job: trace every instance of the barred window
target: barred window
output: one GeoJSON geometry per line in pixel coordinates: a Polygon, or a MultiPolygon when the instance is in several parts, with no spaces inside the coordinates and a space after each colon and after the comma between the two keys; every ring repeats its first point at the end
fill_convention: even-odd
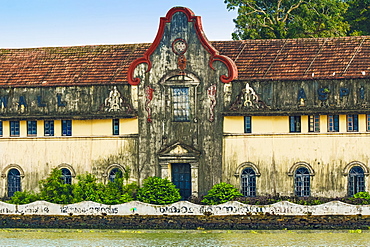
{"type": "Polygon", "coordinates": [[[320,132],[320,116],[318,115],[310,115],[309,118],[309,132],[320,132]]]}
{"type": "Polygon", "coordinates": [[[19,136],[20,134],[20,122],[18,121],[10,121],[10,136],[19,136]]]}
{"type": "Polygon", "coordinates": [[[62,136],[72,136],[72,120],[62,120],[62,136]]]}
{"type": "Polygon", "coordinates": [[[301,132],[301,116],[290,116],[289,118],[290,128],[290,132],[301,132]]]}
{"type": "Polygon", "coordinates": [[[295,195],[299,197],[306,197],[310,196],[310,176],[309,171],[308,169],[304,167],[301,167],[297,169],[295,175],[295,195]]]}
{"type": "Polygon", "coordinates": [[[358,131],[358,116],[357,114],[355,115],[347,115],[347,131],[350,132],[354,132],[358,131]]]}
{"type": "Polygon", "coordinates": [[[30,136],[36,136],[37,134],[37,121],[27,121],[27,135],[30,136]]]}
{"type": "Polygon", "coordinates": [[[367,115],[367,131],[370,131],[370,115],[367,115]]]}
{"type": "Polygon", "coordinates": [[[52,120],[47,120],[49,121],[44,121],[44,135],[47,136],[54,136],[54,121],[52,120]]]}
{"type": "Polygon", "coordinates": [[[113,119],[112,122],[112,129],[113,135],[119,135],[119,119],[113,119]]]}
{"type": "Polygon", "coordinates": [[[339,132],[339,115],[328,115],[328,132],[339,132]]]}
{"type": "Polygon", "coordinates": [[[243,170],[241,176],[241,188],[242,188],[241,192],[244,196],[251,197],[255,197],[256,195],[256,174],[254,170],[252,168],[248,167],[243,170]]]}
{"type": "Polygon", "coordinates": [[[245,116],[244,119],[244,133],[252,133],[252,121],[251,123],[252,117],[250,116],[245,116]]]}
{"type": "Polygon", "coordinates": [[[8,197],[12,197],[16,191],[21,191],[21,177],[20,172],[16,169],[10,169],[8,173],[8,177],[7,181],[8,183],[8,197]]]}
{"type": "Polygon", "coordinates": [[[122,178],[123,176],[123,175],[122,171],[118,168],[114,168],[109,172],[109,176],[108,178],[110,182],[114,182],[116,178],[122,178]]]}
{"type": "Polygon", "coordinates": [[[62,177],[61,177],[65,185],[66,184],[71,184],[72,182],[72,175],[69,169],[65,168],[62,168],[61,171],[62,173],[62,177]]]}
{"type": "Polygon", "coordinates": [[[365,185],[364,172],[362,168],[358,166],[355,166],[350,169],[348,179],[348,195],[351,196],[359,192],[361,192],[365,191],[365,185]]]}
{"type": "Polygon", "coordinates": [[[185,122],[190,121],[190,105],[189,92],[189,88],[187,87],[172,87],[172,93],[173,113],[173,119],[174,121],[185,122]]]}

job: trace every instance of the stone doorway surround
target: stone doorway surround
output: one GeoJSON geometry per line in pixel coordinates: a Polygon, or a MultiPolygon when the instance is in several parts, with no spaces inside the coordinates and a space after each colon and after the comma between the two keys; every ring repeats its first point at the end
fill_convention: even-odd
{"type": "Polygon", "coordinates": [[[171,171],[171,163],[186,163],[190,164],[191,174],[191,178],[192,196],[198,196],[198,184],[199,164],[199,160],[200,152],[194,148],[184,144],[179,142],[164,148],[158,153],[158,157],[159,161],[161,176],[163,178],[167,178],[172,182],[171,171]]]}

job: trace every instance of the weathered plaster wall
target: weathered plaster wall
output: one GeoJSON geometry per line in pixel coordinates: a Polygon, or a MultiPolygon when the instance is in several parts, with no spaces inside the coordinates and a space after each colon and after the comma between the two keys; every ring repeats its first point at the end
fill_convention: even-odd
{"type": "MultiPolygon", "coordinates": [[[[96,136],[112,136],[112,119],[90,119],[88,120],[72,120],[72,135],[81,137],[96,136]]],[[[118,117],[119,121],[119,134],[138,134],[138,118],[125,118],[119,119],[118,117]]],[[[33,137],[44,137],[44,120],[37,120],[37,134],[33,137]]],[[[58,137],[62,136],[61,120],[54,120],[54,136],[58,137]]],[[[3,133],[2,137],[10,137],[10,130],[9,121],[2,121],[3,127],[3,133]]],[[[27,137],[27,121],[20,121],[20,137],[27,137]]]]}
{"type": "Polygon", "coordinates": [[[307,114],[318,113],[325,114],[329,112],[333,114],[337,112],[340,113],[363,113],[369,110],[370,88],[369,81],[363,79],[341,80],[313,80],[297,81],[239,81],[233,82],[233,86],[230,106],[226,108],[227,114],[232,114],[249,113],[255,115],[278,115],[290,113],[299,114],[307,114]],[[245,101],[245,93],[241,92],[245,88],[247,82],[258,98],[258,102],[251,104],[243,104],[245,101]]]}
{"type": "MultiPolygon", "coordinates": [[[[313,134],[294,133],[289,134],[226,135],[224,138],[224,154],[223,181],[231,183],[240,189],[240,177],[235,177],[234,175],[241,164],[247,162],[254,164],[259,170],[261,176],[257,177],[257,195],[276,194],[291,196],[294,192],[294,184],[293,177],[287,174],[294,164],[299,162],[303,162],[311,166],[315,173],[311,178],[311,196],[317,196],[334,197],[347,195],[347,176],[342,175],[345,167],[352,162],[356,161],[365,164],[369,164],[370,158],[368,152],[369,138],[368,133],[361,133],[313,134]]],[[[366,190],[369,190],[369,186],[368,177],[365,177],[366,190]]]]}
{"type": "Polygon", "coordinates": [[[131,170],[131,181],[135,181],[137,177],[137,135],[123,135],[121,136],[87,137],[41,137],[33,138],[29,137],[21,138],[0,138],[0,153],[1,157],[0,166],[0,170],[3,176],[0,180],[1,196],[6,196],[7,190],[7,172],[16,165],[20,167],[24,172],[24,176],[21,181],[22,186],[22,190],[38,190],[38,180],[44,179],[49,175],[52,169],[61,165],[66,164],[70,165],[74,170],[76,174],[83,174],[87,172],[95,174],[100,180],[104,181],[103,174],[108,172],[107,169],[111,164],[119,164],[124,167],[129,167],[131,170]]]}
{"type": "Polygon", "coordinates": [[[101,118],[115,116],[135,116],[135,111],[132,106],[131,97],[131,90],[130,85],[100,86],[90,85],[86,86],[44,87],[4,87],[0,88],[0,113],[3,119],[19,118],[26,119],[55,119],[63,117],[84,118],[82,119],[97,118],[101,118]]]}
{"type": "MultiPolygon", "coordinates": [[[[167,147],[177,142],[191,147],[201,153],[196,161],[199,165],[199,190],[194,193],[204,194],[215,184],[221,181],[222,124],[223,120],[221,115],[223,98],[223,84],[220,80],[220,75],[227,74],[227,67],[222,63],[217,61],[213,63],[214,69],[209,66],[210,54],[200,41],[194,27],[194,22],[188,22],[186,15],[182,12],[178,12],[173,15],[171,22],[166,23],[164,33],[158,46],[150,58],[152,68],[146,73],[146,65],[139,65],[136,70],[135,75],[141,79],[139,87],[139,104],[138,108],[139,120],[139,161],[142,178],[155,175],[161,176],[158,153],[167,147]],[[190,122],[173,122],[171,86],[184,86],[189,87],[190,109],[191,107],[190,122]],[[172,50],[172,42],[179,38],[185,40],[187,44],[187,51],[183,54],[186,59],[186,65],[183,69],[179,64],[179,56],[172,50]],[[214,84],[217,91],[213,102],[208,95],[207,90],[214,84]],[[210,120],[210,109],[214,101],[213,111],[215,115],[214,120],[210,120]],[[148,90],[152,90],[150,97],[148,90]]],[[[168,160],[167,163],[177,162],[168,160]]],[[[187,163],[179,160],[178,163],[187,163]]]]}

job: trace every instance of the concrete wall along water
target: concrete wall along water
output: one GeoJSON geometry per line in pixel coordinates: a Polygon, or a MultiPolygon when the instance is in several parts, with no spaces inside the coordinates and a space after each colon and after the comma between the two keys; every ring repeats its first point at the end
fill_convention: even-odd
{"type": "Polygon", "coordinates": [[[212,215],[216,216],[245,215],[284,215],[288,216],[319,215],[370,215],[370,205],[352,205],[337,201],[334,201],[319,205],[308,206],[306,205],[299,205],[285,201],[269,205],[250,205],[237,202],[229,202],[218,205],[199,205],[191,203],[187,201],[182,201],[168,205],[153,205],[136,201],[126,203],[117,205],[106,205],[88,201],[74,204],[62,205],[55,204],[43,201],[37,201],[32,203],[23,205],[17,205],[0,202],[0,214],[5,215],[58,215],[62,216],[73,215],[114,215],[118,216],[131,215],[165,216],[170,215],[176,216],[181,215],[212,215]]]}

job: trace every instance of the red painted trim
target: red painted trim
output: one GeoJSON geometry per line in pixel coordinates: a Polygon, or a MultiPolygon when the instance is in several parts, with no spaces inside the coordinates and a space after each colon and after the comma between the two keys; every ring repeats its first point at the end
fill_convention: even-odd
{"type": "Polygon", "coordinates": [[[158,31],[155,39],[149,48],[144,54],[143,57],[137,59],[132,62],[128,70],[128,83],[132,85],[138,85],[140,82],[140,78],[134,78],[134,71],[137,66],[142,63],[146,63],[148,66],[146,72],[150,71],[152,64],[150,60],[150,56],[151,56],[158,46],[164,34],[165,24],[170,22],[173,15],[177,12],[183,12],[187,16],[188,22],[194,22],[194,26],[198,37],[202,45],[211,55],[209,63],[210,69],[211,67],[214,71],[213,62],[219,61],[225,64],[228,70],[228,76],[224,75],[220,75],[220,80],[225,83],[227,83],[237,78],[238,73],[237,68],[235,64],[232,60],[225,56],[219,55],[217,50],[210,44],[208,40],[205,36],[202,28],[201,19],[199,16],[194,16],[194,13],[190,9],[183,7],[175,7],[170,9],[166,15],[166,17],[161,17],[158,31]]]}

